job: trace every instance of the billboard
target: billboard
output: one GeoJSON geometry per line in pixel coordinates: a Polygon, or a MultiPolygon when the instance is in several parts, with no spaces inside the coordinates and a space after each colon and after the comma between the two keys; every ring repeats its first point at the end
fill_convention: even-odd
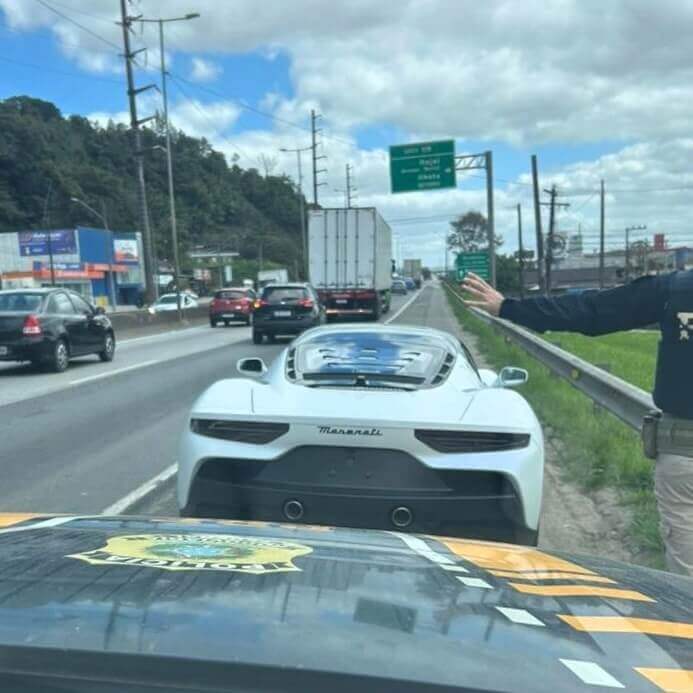
{"type": "Polygon", "coordinates": [[[139,263],[139,248],[137,239],[131,239],[117,238],[113,240],[114,252],[114,261],[117,263],[139,263]]]}
{"type": "Polygon", "coordinates": [[[19,252],[21,257],[28,257],[42,255],[48,255],[77,254],[77,247],[74,229],[64,229],[62,230],[40,231],[27,231],[18,233],[19,252]]]}

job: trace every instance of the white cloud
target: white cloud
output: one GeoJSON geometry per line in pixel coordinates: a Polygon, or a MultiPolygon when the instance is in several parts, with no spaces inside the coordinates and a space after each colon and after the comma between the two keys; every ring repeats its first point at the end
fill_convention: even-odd
{"type": "Polygon", "coordinates": [[[192,57],[190,79],[196,82],[210,82],[216,80],[222,72],[221,66],[211,61],[203,59],[199,57],[192,57]]]}
{"type": "MultiPolygon", "coordinates": [[[[689,104],[693,102],[693,64],[690,59],[691,0],[634,0],[606,3],[595,0],[490,0],[484,3],[455,0],[400,0],[395,11],[386,4],[363,0],[333,3],[326,12],[324,0],[236,0],[232,3],[196,0],[200,18],[166,27],[167,48],[173,57],[185,52],[203,78],[227,55],[254,52],[266,57],[287,56],[293,93],[289,99],[274,91],[271,83],[261,107],[281,119],[306,125],[312,108],[324,114],[327,185],[319,190],[321,202],[341,204],[345,163],[352,162],[359,191],[358,204],[378,206],[387,218],[446,216],[485,206],[485,195],[473,179],[453,191],[392,196],[388,190],[387,156],[385,150],[360,150],[353,141],[357,127],[388,126],[408,138],[456,137],[461,151],[467,141],[482,139],[531,147],[543,144],[623,143],[615,153],[544,172],[542,184],[595,190],[602,176],[607,182],[607,231],[615,242],[624,225],[641,223],[693,242],[693,216],[686,203],[692,192],[615,193],[611,191],[633,189],[658,190],[693,183],[689,104]]],[[[207,139],[228,155],[240,154],[242,166],[257,166],[260,154],[278,157],[279,169],[295,177],[296,155],[278,153],[279,147],[303,147],[310,143],[309,133],[276,121],[267,121],[267,129],[238,132],[239,105],[221,97],[212,103],[173,101],[171,116],[174,126],[207,139]]],[[[18,32],[43,28],[52,31],[63,52],[85,70],[123,72],[118,51],[39,5],[18,0],[0,0],[6,22],[18,32]]],[[[514,185],[498,184],[496,198],[497,230],[505,236],[508,250],[515,247],[515,203],[523,202],[527,246],[534,234],[529,179],[526,175],[514,185]]],[[[122,41],[113,0],[93,0],[85,14],[82,0],[61,0],[59,9],[118,46],[122,41]]],[[[447,223],[445,219],[396,226],[401,243],[426,253],[426,262],[440,264],[447,223]]],[[[568,197],[572,206],[558,217],[559,228],[583,227],[588,235],[598,228],[597,196],[568,197]]],[[[141,0],[137,10],[151,17],[181,15],[191,10],[188,0],[141,0]]],[[[148,65],[156,63],[156,27],[137,28],[133,47],[148,46],[148,65]]],[[[304,155],[304,187],[312,198],[309,157],[304,155]]],[[[156,99],[141,105],[148,115],[158,106],[156,99]]],[[[104,122],[110,114],[94,113],[90,116],[104,122]]]]}

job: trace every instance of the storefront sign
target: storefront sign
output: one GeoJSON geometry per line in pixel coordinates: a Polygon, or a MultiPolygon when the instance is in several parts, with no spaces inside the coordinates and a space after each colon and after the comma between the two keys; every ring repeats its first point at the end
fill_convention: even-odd
{"type": "Polygon", "coordinates": [[[55,255],[74,254],[77,252],[76,240],[74,230],[65,230],[37,231],[18,232],[19,251],[21,256],[26,257],[51,254],[55,255]]]}
{"type": "Polygon", "coordinates": [[[129,239],[117,238],[113,240],[114,250],[114,259],[116,263],[139,263],[139,247],[136,239],[129,239]]]}

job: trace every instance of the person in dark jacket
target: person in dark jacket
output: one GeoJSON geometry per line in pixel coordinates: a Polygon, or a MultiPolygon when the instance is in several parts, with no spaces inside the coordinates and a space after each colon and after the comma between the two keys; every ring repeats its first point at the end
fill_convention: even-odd
{"type": "Polygon", "coordinates": [[[594,336],[659,324],[661,335],[658,351],[653,400],[659,411],[652,417],[647,417],[643,432],[646,455],[655,458],[655,491],[660,517],[660,527],[666,550],[667,564],[672,571],[693,575],[693,269],[659,276],[645,276],[619,287],[551,297],[536,297],[518,300],[505,297],[475,274],[470,273],[461,284],[473,297],[466,304],[539,332],[550,331],[569,331],[594,336]]]}

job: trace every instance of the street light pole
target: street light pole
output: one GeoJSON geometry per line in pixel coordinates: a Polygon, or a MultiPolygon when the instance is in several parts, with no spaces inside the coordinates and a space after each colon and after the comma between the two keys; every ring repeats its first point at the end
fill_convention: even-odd
{"type": "MultiPolygon", "coordinates": [[[[106,255],[109,260],[109,269],[113,263],[113,252],[112,233],[107,222],[105,204],[102,198],[100,201],[102,209],[102,213],[97,212],[94,208],[79,198],[71,197],[70,201],[83,207],[100,220],[106,233],[107,248],[110,247],[110,251],[106,255]]],[[[110,274],[110,292],[109,290],[108,281],[104,275],[104,283],[107,297],[113,308],[117,307],[113,282],[112,271],[104,274],[110,274]]]]}
{"type": "Polygon", "coordinates": [[[199,13],[189,13],[181,17],[149,19],[140,18],[138,21],[145,23],[157,23],[159,32],[160,56],[160,64],[166,147],[167,171],[171,229],[171,238],[174,261],[174,278],[176,289],[178,322],[182,321],[182,313],[180,283],[180,268],[175,200],[170,132],[168,116],[167,81],[167,74],[165,60],[163,24],[171,22],[188,20],[200,17],[199,13]]]}
{"type": "Polygon", "coordinates": [[[298,180],[299,209],[300,215],[301,244],[304,263],[304,268],[305,278],[308,279],[309,270],[307,248],[307,232],[305,214],[305,199],[302,190],[302,161],[301,154],[306,151],[310,151],[312,146],[294,149],[280,148],[280,151],[286,153],[296,153],[297,160],[298,180]]]}

